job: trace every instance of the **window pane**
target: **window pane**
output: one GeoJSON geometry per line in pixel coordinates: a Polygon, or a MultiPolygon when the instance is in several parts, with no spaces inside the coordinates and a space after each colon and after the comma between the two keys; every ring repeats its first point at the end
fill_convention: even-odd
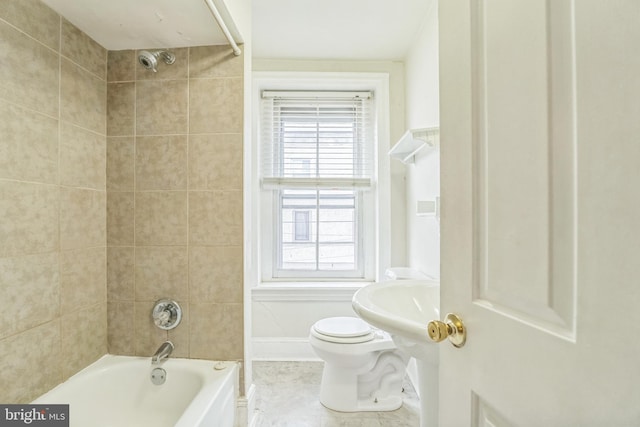
{"type": "Polygon", "coordinates": [[[317,271],[322,270],[357,270],[357,237],[356,192],[339,190],[282,190],[280,203],[281,231],[280,247],[278,248],[281,269],[317,271]]]}
{"type": "Polygon", "coordinates": [[[335,244],[319,244],[319,270],[355,270],[355,244],[349,244],[339,245],[335,244]]]}
{"type": "Polygon", "coordinates": [[[293,242],[291,243],[283,243],[282,248],[282,264],[281,268],[287,270],[306,270],[315,271],[317,263],[316,260],[316,247],[315,243],[305,243],[293,242]]]}
{"type": "Polygon", "coordinates": [[[355,193],[351,191],[324,190],[320,192],[319,221],[319,251],[318,270],[352,270],[356,268],[356,236],[355,193]]]}
{"type": "Polygon", "coordinates": [[[317,191],[311,190],[282,190],[281,195],[281,236],[279,252],[280,256],[280,269],[307,270],[315,271],[317,267],[316,228],[315,226],[317,213],[317,191]],[[306,240],[297,239],[297,232],[296,228],[301,226],[296,221],[296,216],[300,222],[302,211],[308,215],[308,235],[306,240]]]}

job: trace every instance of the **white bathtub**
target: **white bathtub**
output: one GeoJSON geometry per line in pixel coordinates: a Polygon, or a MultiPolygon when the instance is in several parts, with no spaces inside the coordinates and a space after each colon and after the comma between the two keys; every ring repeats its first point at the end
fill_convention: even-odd
{"type": "Polygon", "coordinates": [[[120,427],[124,426],[147,427],[233,427],[234,423],[238,380],[238,363],[183,359],[168,359],[160,365],[166,372],[166,383],[154,386],[150,378],[152,369],[151,358],[106,355],[94,363],[34,401],[33,404],[70,404],[70,427],[120,427]]]}

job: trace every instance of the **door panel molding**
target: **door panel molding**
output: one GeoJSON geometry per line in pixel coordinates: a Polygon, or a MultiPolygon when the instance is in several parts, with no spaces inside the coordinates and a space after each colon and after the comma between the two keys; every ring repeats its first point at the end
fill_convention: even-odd
{"type": "Polygon", "coordinates": [[[486,403],[476,392],[472,391],[471,393],[472,411],[472,427],[512,427],[513,425],[506,420],[504,416],[499,413],[496,409],[486,403]]]}
{"type": "Polygon", "coordinates": [[[542,1],[480,0],[471,4],[471,64],[474,78],[472,82],[474,212],[475,226],[473,299],[475,304],[568,340],[575,341],[576,293],[576,211],[577,189],[576,175],[575,60],[573,13],[573,1],[542,1]]]}

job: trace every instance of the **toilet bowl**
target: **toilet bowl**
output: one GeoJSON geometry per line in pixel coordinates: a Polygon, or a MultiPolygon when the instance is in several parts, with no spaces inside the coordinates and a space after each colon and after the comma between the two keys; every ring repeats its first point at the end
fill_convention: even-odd
{"type": "Polygon", "coordinates": [[[397,409],[402,405],[402,385],[409,356],[397,349],[388,333],[373,328],[361,319],[353,317],[334,317],[320,320],[311,327],[309,341],[314,351],[324,362],[324,366],[321,384],[320,401],[327,408],[343,412],[376,411],[389,411],[397,409]]]}

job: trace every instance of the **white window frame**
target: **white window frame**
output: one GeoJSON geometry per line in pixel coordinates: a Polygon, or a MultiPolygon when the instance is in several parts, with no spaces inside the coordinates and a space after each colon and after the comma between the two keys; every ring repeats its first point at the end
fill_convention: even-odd
{"type": "Polygon", "coordinates": [[[252,246],[258,253],[257,259],[260,279],[263,284],[282,282],[349,282],[353,281],[368,282],[379,280],[390,261],[390,178],[388,153],[389,145],[389,78],[387,73],[332,73],[310,72],[253,72],[252,103],[253,107],[252,134],[252,168],[256,172],[253,176],[254,194],[259,197],[260,203],[254,203],[252,212],[260,230],[251,236],[252,246]],[[277,261],[273,243],[276,231],[273,226],[273,216],[279,207],[272,192],[260,190],[260,142],[259,131],[261,93],[265,90],[353,90],[357,91],[370,90],[375,93],[375,109],[376,113],[375,130],[377,137],[377,148],[375,146],[374,191],[360,192],[362,198],[369,198],[368,202],[376,208],[371,212],[362,212],[358,237],[368,239],[362,246],[371,249],[362,251],[364,272],[361,277],[348,277],[339,271],[328,271],[308,277],[303,273],[289,274],[276,274],[277,261]]]}

